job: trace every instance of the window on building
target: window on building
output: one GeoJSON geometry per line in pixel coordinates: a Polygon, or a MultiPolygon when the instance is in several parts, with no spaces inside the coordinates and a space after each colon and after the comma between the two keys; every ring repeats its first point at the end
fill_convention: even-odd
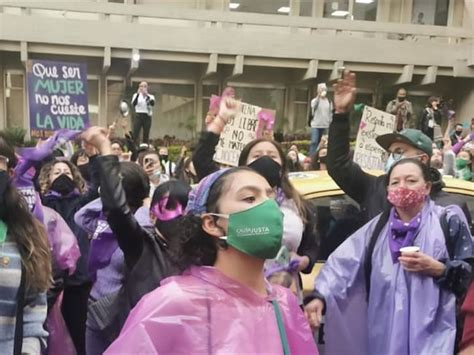
{"type": "Polygon", "coordinates": [[[354,20],[372,21],[376,21],[377,5],[378,0],[354,0],[353,9],[353,16],[354,20]]]}
{"type": "Polygon", "coordinates": [[[25,99],[24,78],[23,74],[19,73],[10,73],[6,72],[4,79],[4,84],[6,103],[6,128],[19,127],[25,128],[25,99]]]}
{"type": "Polygon", "coordinates": [[[313,0],[300,0],[300,10],[299,15],[302,16],[312,16],[313,0]]]}
{"type": "Polygon", "coordinates": [[[239,87],[234,85],[236,96],[244,102],[259,106],[263,108],[271,109],[276,111],[276,116],[275,120],[274,132],[282,132],[288,129],[288,122],[284,115],[285,89],[275,89],[259,88],[255,87],[251,88],[247,87],[239,87]]]}
{"type": "Polygon", "coordinates": [[[340,19],[346,19],[349,14],[349,0],[325,0],[324,2],[324,6],[323,17],[327,18],[340,19]]]}
{"type": "Polygon", "coordinates": [[[294,124],[293,131],[296,133],[301,133],[305,132],[308,122],[308,113],[309,115],[308,108],[309,104],[308,99],[308,89],[302,88],[295,89],[294,110],[294,124]]]}
{"type": "Polygon", "coordinates": [[[344,19],[351,18],[355,20],[370,21],[376,21],[376,14],[377,10],[378,0],[325,0],[324,7],[323,16],[327,18],[340,19],[344,19]]]}
{"type": "Polygon", "coordinates": [[[412,22],[413,24],[426,25],[447,26],[449,4],[449,0],[413,0],[412,22]]]}
{"type": "MultiPolygon", "coordinates": [[[[133,93],[131,92],[133,88],[130,88],[130,92],[126,91],[125,80],[115,80],[107,79],[107,119],[107,125],[109,125],[115,121],[122,123],[122,115],[120,114],[119,107],[121,101],[124,100],[129,104],[130,109],[129,118],[132,115],[131,100],[133,93]]],[[[131,131],[131,125],[129,120],[127,128],[126,126],[126,131],[131,131]]]]}
{"type": "Polygon", "coordinates": [[[99,79],[88,79],[88,101],[89,117],[90,125],[99,125],[99,79]]]}
{"type": "Polygon", "coordinates": [[[284,15],[288,15],[290,11],[290,7],[289,0],[273,0],[269,1],[261,0],[258,1],[254,0],[229,0],[229,7],[230,11],[243,12],[248,12],[265,14],[284,15]]]}
{"type": "MultiPolygon", "coordinates": [[[[191,84],[175,84],[153,83],[148,82],[149,88],[149,92],[155,96],[155,105],[153,109],[153,122],[150,135],[151,139],[163,138],[166,135],[180,139],[186,140],[195,138],[196,132],[195,97],[195,85],[191,84]]],[[[139,83],[135,83],[135,88],[139,83]]]]}

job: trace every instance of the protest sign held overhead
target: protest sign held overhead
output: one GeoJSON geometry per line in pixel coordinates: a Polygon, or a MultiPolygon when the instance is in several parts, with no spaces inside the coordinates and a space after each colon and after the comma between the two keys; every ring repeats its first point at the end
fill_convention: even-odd
{"type": "Polygon", "coordinates": [[[87,69],[86,64],[83,64],[37,60],[30,60],[27,65],[28,93],[30,128],[30,133],[31,137],[40,138],[46,138],[54,134],[54,132],[60,129],[81,130],[89,126],[88,100],[87,81],[87,69]]]}
{"type": "Polygon", "coordinates": [[[362,168],[374,170],[383,170],[385,165],[383,158],[385,151],[375,140],[377,136],[394,132],[395,126],[395,116],[368,106],[365,106],[359,127],[354,155],[354,161],[362,167],[362,168]]]}
{"type": "Polygon", "coordinates": [[[238,162],[240,154],[244,147],[251,141],[267,134],[273,130],[275,115],[275,111],[266,109],[246,103],[241,103],[237,114],[229,120],[222,133],[214,156],[214,161],[223,164],[233,166],[238,166],[238,162]]]}

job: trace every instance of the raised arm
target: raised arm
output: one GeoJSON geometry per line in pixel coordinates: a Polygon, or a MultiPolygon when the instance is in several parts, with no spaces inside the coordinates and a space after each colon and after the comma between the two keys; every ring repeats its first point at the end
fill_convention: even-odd
{"type": "Polygon", "coordinates": [[[334,86],[334,101],[335,111],[333,116],[333,120],[329,128],[327,163],[328,173],[343,191],[360,204],[364,199],[370,186],[375,183],[376,177],[370,175],[364,172],[358,164],[354,163],[350,156],[350,148],[349,135],[350,131],[349,114],[351,108],[355,100],[356,94],[356,89],[355,74],[345,71],[343,79],[339,79],[334,86]]]}
{"type": "Polygon", "coordinates": [[[143,247],[146,233],[138,223],[128,205],[120,176],[120,167],[118,158],[112,154],[110,142],[107,137],[105,129],[98,127],[90,127],[83,135],[83,139],[97,148],[100,152],[101,156],[97,158],[100,183],[100,195],[102,202],[103,210],[107,216],[107,222],[117,238],[118,243],[124,254],[126,264],[130,269],[134,266],[141,254],[143,247]]]}
{"type": "Polygon", "coordinates": [[[194,167],[196,171],[199,180],[219,169],[218,165],[212,160],[221,134],[225,126],[231,117],[234,116],[239,106],[239,102],[229,97],[221,99],[218,115],[207,125],[207,131],[202,133],[198,144],[195,149],[192,159],[194,167]]]}

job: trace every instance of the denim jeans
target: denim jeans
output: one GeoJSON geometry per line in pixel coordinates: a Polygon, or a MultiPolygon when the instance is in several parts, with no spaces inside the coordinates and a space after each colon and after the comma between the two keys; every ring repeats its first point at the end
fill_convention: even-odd
{"type": "Polygon", "coordinates": [[[311,157],[313,157],[317,150],[318,146],[325,131],[325,128],[311,128],[311,137],[310,152],[309,152],[311,157]]]}

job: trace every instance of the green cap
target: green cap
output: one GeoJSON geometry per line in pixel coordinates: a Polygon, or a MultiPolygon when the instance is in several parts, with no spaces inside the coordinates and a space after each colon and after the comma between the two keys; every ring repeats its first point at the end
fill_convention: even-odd
{"type": "Polygon", "coordinates": [[[428,154],[431,158],[432,152],[432,140],[427,136],[419,130],[413,129],[406,129],[396,133],[392,133],[379,136],[376,138],[376,142],[383,148],[387,151],[392,144],[396,142],[400,142],[405,143],[428,154]]]}

